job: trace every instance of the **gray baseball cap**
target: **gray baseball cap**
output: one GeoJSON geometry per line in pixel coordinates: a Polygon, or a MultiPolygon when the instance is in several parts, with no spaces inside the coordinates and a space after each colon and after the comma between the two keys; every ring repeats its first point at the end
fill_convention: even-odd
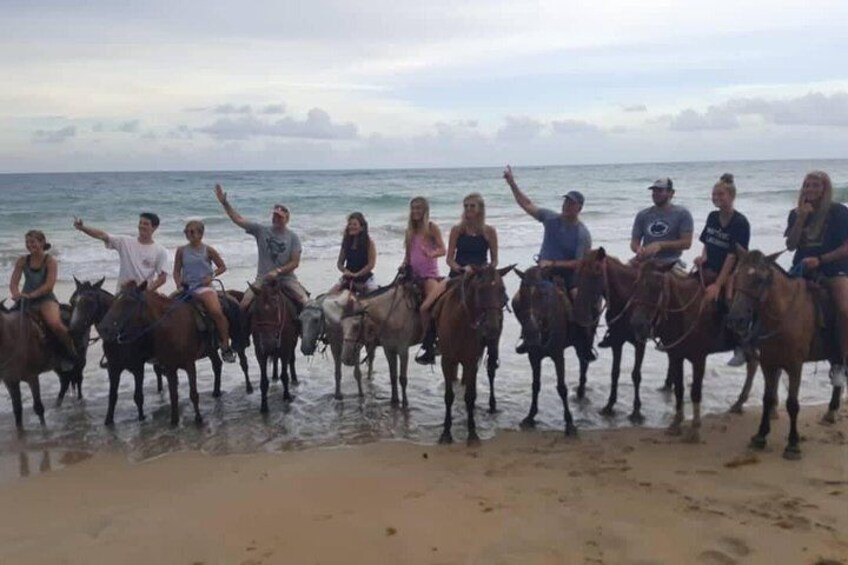
{"type": "Polygon", "coordinates": [[[574,190],[572,190],[563,195],[563,198],[571,200],[577,203],[582,207],[584,204],[585,199],[581,192],[574,190]]]}
{"type": "Polygon", "coordinates": [[[664,178],[657,179],[652,185],[647,188],[650,190],[656,189],[673,190],[673,183],[671,179],[667,177],[662,177],[664,178]]]}

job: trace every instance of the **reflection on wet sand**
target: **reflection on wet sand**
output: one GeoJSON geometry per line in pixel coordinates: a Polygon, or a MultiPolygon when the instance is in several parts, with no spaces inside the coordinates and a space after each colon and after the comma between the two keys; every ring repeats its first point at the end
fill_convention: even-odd
{"type": "Polygon", "coordinates": [[[20,478],[25,478],[60,469],[89,459],[93,454],[89,452],[68,450],[59,448],[51,449],[29,450],[22,448],[17,451],[0,453],[0,484],[20,478]]]}

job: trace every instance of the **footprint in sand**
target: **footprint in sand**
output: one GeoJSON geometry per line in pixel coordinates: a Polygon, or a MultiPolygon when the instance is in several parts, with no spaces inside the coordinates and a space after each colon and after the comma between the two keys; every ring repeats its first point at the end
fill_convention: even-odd
{"type": "Polygon", "coordinates": [[[739,538],[732,537],[728,536],[721,539],[720,544],[730,553],[738,557],[746,557],[751,553],[751,549],[745,541],[739,538]]]}
{"type": "Polygon", "coordinates": [[[698,555],[698,562],[710,565],[735,565],[738,561],[726,553],[716,550],[705,550],[698,555]]]}

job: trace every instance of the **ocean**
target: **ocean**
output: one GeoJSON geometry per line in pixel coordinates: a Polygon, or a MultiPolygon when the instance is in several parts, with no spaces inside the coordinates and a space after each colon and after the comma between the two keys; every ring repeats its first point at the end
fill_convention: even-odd
{"type": "MultiPolygon", "coordinates": [[[[114,234],[135,234],[138,213],[153,210],[163,221],[154,238],[171,252],[184,242],[182,231],[187,219],[202,219],[206,224],[205,241],[220,251],[230,270],[221,278],[228,288],[244,288],[256,271],[255,241],[229,221],[213,194],[214,183],[222,183],[234,207],[246,218],[268,223],[273,203],[285,203],[292,212],[290,227],[302,238],[303,258],[297,275],[313,295],[327,290],[338,277],[335,264],[347,213],[363,211],[378,249],[376,275],[380,283],[390,282],[402,257],[402,242],[410,197],[424,195],[431,203],[431,217],[445,233],[460,219],[463,196],[478,191],[486,199],[487,221],[499,231],[501,265],[530,266],[542,240],[542,226],[520,210],[502,178],[500,168],[326,171],[146,172],[0,175],[0,277],[5,297],[14,260],[24,252],[24,233],[30,229],[44,230],[60,263],[58,296],[67,300],[75,278],[88,281],[105,276],[112,290],[118,267],[116,254],[72,228],[73,217],[114,234]]],[[[344,368],[343,401],[333,400],[332,363],[328,357],[298,358],[299,385],[294,403],[283,406],[280,386],[272,385],[270,417],[260,417],[258,392],[248,397],[244,392],[241,373],[236,365],[224,366],[224,398],[212,399],[209,362],[199,360],[201,408],[207,422],[196,428],[190,416],[174,431],[167,424],[167,397],[155,393],[154,378],[146,381],[148,421],[136,423],[130,376],[122,381],[114,431],[103,428],[108,387],[105,371],[97,366],[101,349],[92,347],[85,376],[83,404],[69,398],[59,410],[51,406],[59,385],[53,373],[41,375],[42,393],[48,407],[46,429],[29,435],[24,449],[123,450],[135,461],[180,449],[199,449],[210,453],[289,449],[305,446],[331,446],[390,439],[430,443],[438,438],[443,415],[443,386],[440,371],[411,364],[409,392],[411,408],[405,413],[389,407],[388,371],[380,353],[364,399],[358,400],[350,369],[344,368]]],[[[537,205],[558,210],[565,191],[580,190],[587,198],[581,218],[592,233],[593,245],[628,259],[630,230],[635,213],[652,203],[647,188],[657,177],[671,176],[675,184],[674,202],[691,209],[698,236],[711,207],[711,188],[723,172],[733,172],[738,189],[736,208],[748,216],[752,227],[752,247],[771,253],[784,248],[782,233],[806,171],[822,168],[833,177],[837,200],[848,201],[848,160],[777,161],[637,164],[548,167],[513,167],[518,184],[537,205]]],[[[490,437],[499,429],[515,429],[530,405],[530,370],[526,358],[513,353],[520,327],[512,314],[507,313],[501,345],[501,365],[496,383],[500,411],[492,416],[481,408],[478,423],[482,437],[490,437]]],[[[633,355],[626,351],[619,394],[619,414],[610,419],[598,415],[609,390],[610,354],[601,349],[599,360],[590,366],[588,401],[571,405],[579,428],[626,426],[632,392],[628,377],[633,355]]],[[[745,371],[724,366],[728,353],[710,357],[704,389],[703,413],[724,412],[737,396],[745,371]]],[[[655,391],[665,374],[665,357],[649,348],[643,371],[643,408],[647,426],[663,427],[674,412],[670,397],[655,391]]],[[[562,429],[562,414],[551,364],[544,363],[539,420],[541,429],[562,429]]],[[[801,393],[803,404],[826,402],[830,391],[826,364],[808,364],[801,393]]],[[[17,441],[8,396],[0,393],[0,453],[17,441]]],[[[577,359],[567,351],[567,382],[573,391],[577,376],[577,359]]],[[[456,437],[464,438],[464,408],[459,401],[454,406],[456,437]]],[[[25,391],[26,428],[39,430],[25,391]]],[[[191,413],[186,382],[181,380],[180,393],[184,415],[191,413]]],[[[697,241],[683,257],[689,263],[702,249],[697,241]]],[[[760,403],[760,377],[748,405],[760,403]]],[[[506,278],[510,293],[519,286],[515,275],[506,278]]],[[[259,371],[252,360],[251,375],[256,383],[259,371]]],[[[754,430],[739,430],[741,443],[754,430]]],[[[780,260],[785,266],[791,260],[788,252],[780,260]]],[[[489,387],[482,378],[481,394],[489,387]]]]}

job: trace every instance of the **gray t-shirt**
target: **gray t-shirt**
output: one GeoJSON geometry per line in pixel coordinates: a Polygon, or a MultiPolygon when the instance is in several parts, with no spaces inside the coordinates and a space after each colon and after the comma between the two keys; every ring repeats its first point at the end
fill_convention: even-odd
{"type": "MultiPolygon", "coordinates": [[[[254,236],[257,242],[258,256],[257,277],[262,277],[274,269],[282,266],[291,261],[293,254],[301,252],[301,243],[298,236],[290,230],[276,231],[270,227],[255,223],[248,223],[244,228],[246,232],[254,236]]],[[[279,276],[280,280],[298,280],[294,273],[279,276]]]]}
{"type": "MultiPolygon", "coordinates": [[[[640,241],[643,246],[658,241],[671,241],[680,239],[684,234],[693,232],[693,219],[690,213],[685,207],[671,205],[666,208],[650,207],[639,212],[634,220],[631,239],[640,241]]],[[[663,250],[654,257],[661,262],[671,263],[677,261],[683,252],[679,250],[663,250]]]]}
{"type": "Polygon", "coordinates": [[[544,225],[544,236],[539,255],[539,260],[568,260],[581,259],[587,250],[591,248],[591,235],[583,223],[579,221],[573,224],[569,224],[563,219],[562,214],[549,209],[540,208],[535,218],[544,225]]]}

